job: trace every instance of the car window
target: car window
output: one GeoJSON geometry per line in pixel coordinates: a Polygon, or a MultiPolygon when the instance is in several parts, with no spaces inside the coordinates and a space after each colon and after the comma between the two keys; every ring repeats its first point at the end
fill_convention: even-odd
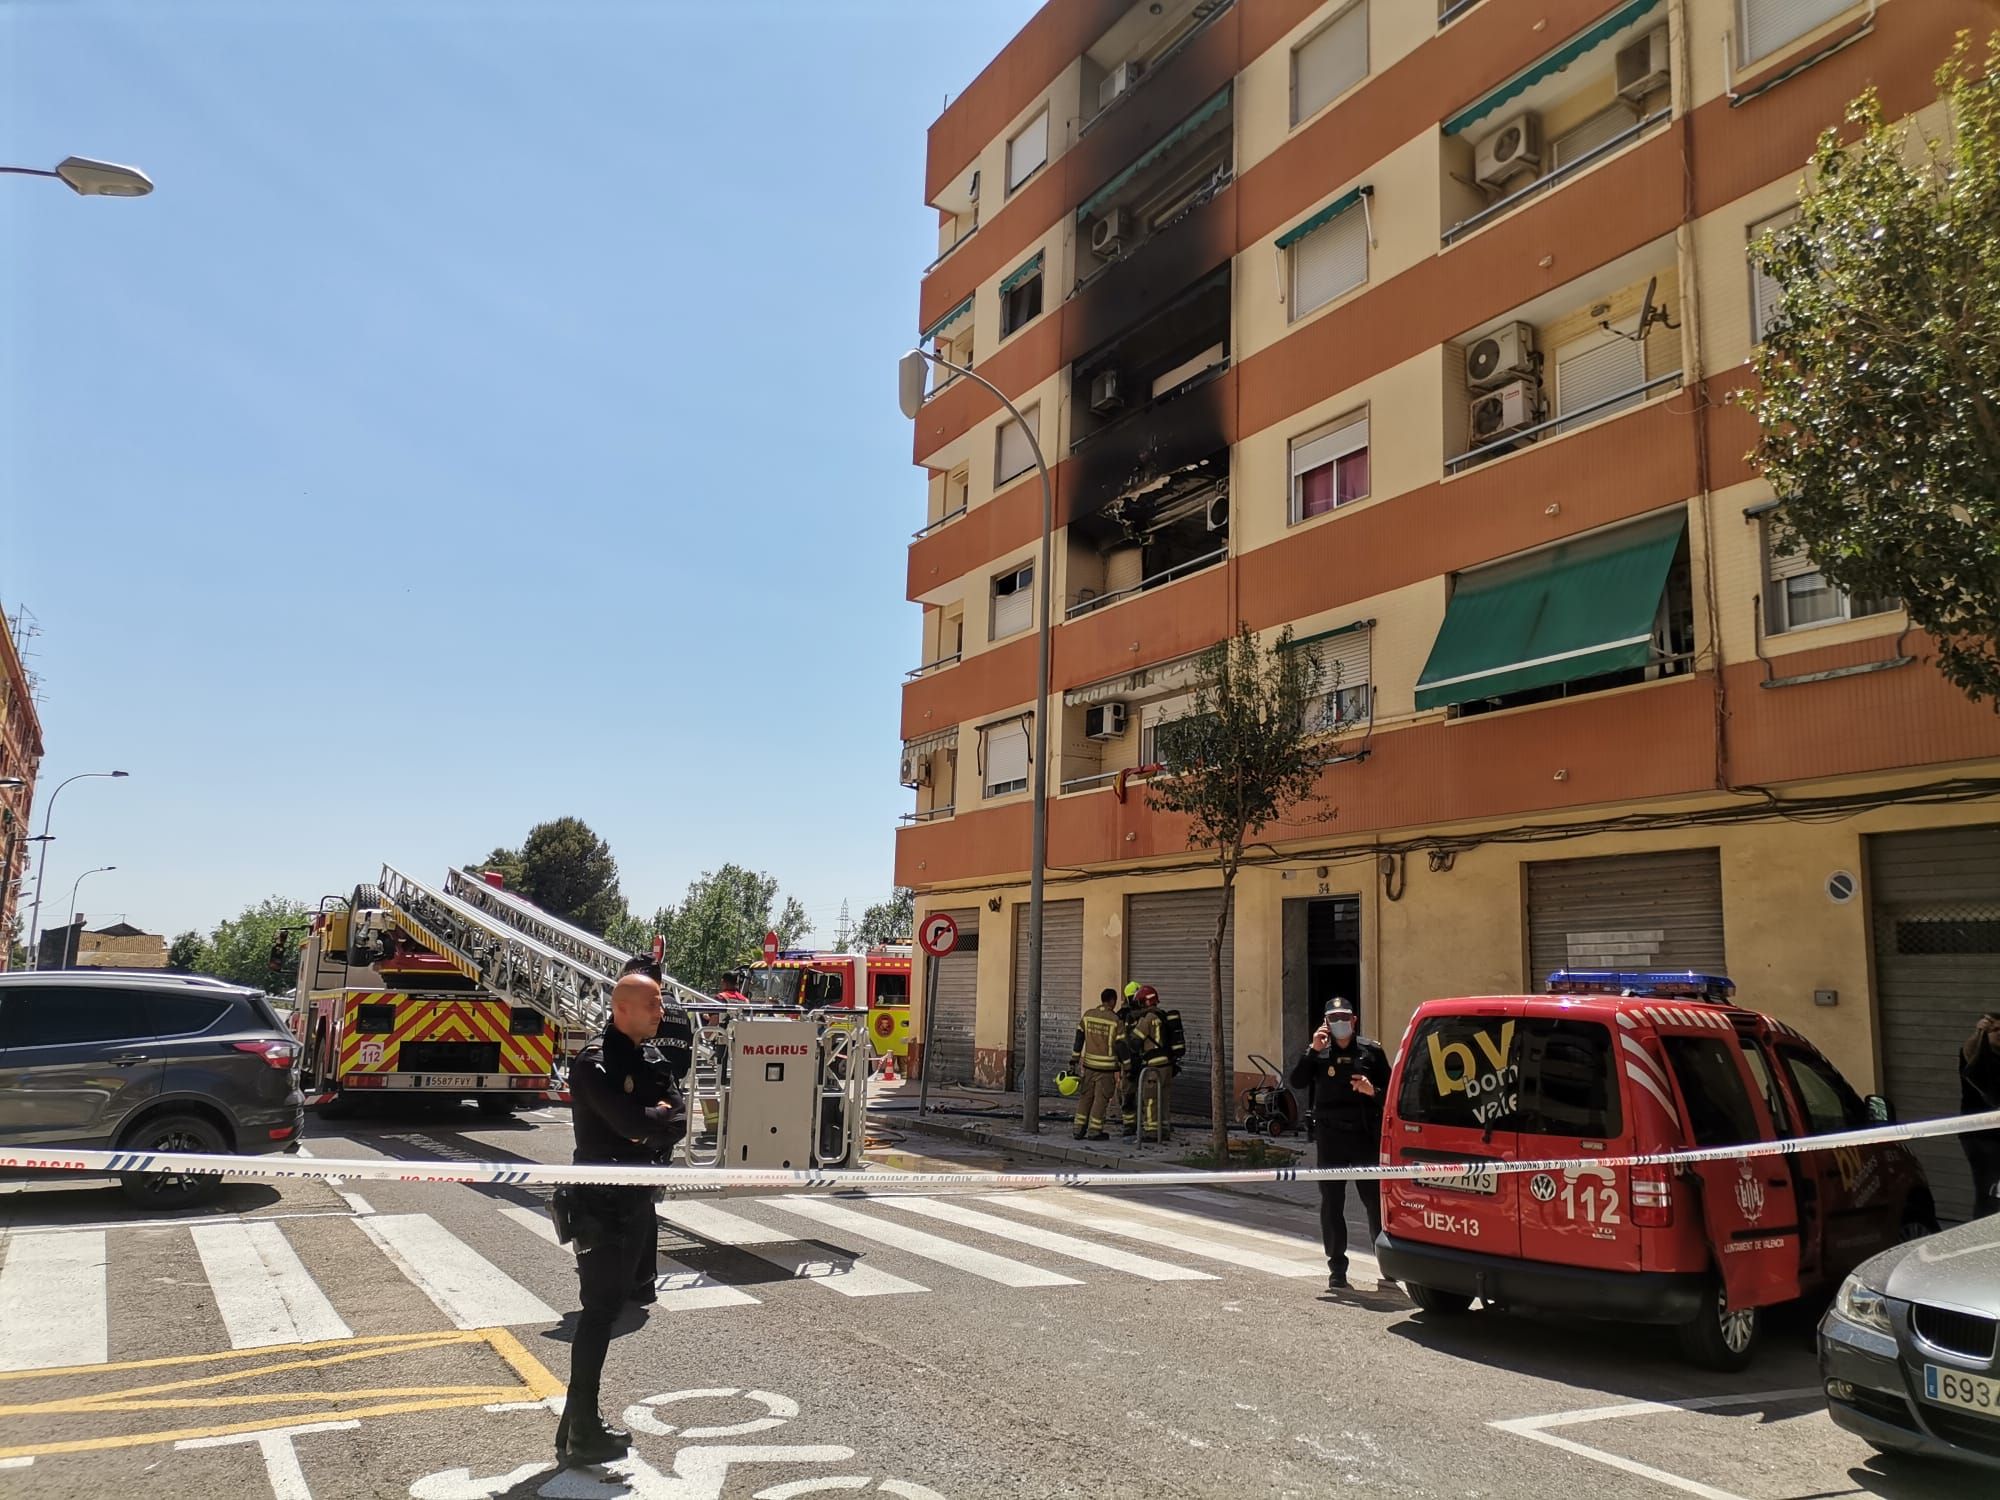
{"type": "Polygon", "coordinates": [[[146,997],[146,1006],[154,1034],[163,1037],[196,1034],[210,1029],[231,1007],[227,1000],[193,994],[154,993],[146,997]]]}
{"type": "Polygon", "coordinates": [[[1787,1047],[1780,1051],[1781,1062],[1805,1110],[1808,1134],[1834,1133],[1850,1128],[1863,1128],[1869,1123],[1865,1103],[1826,1060],[1814,1054],[1787,1047]]]}
{"type": "Polygon", "coordinates": [[[1736,1145],[1761,1139],[1761,1132],[1730,1043],[1709,1037],[1665,1036],[1663,1043],[1681,1088],[1690,1127],[1697,1147],[1736,1145]]]}
{"type": "Polygon", "coordinates": [[[1522,1022],[1520,1106],[1515,1125],[1522,1133],[1600,1139],[1618,1136],[1621,1129],[1621,1107],[1609,1027],[1597,1022],[1566,1019],[1529,1018],[1522,1022]]]}
{"type": "Polygon", "coordinates": [[[1514,1129],[1512,1117],[1518,1105],[1520,1022],[1491,1016],[1441,1015],[1428,1018],[1412,1037],[1396,1111],[1404,1121],[1479,1130],[1492,1126],[1514,1129]]]}
{"type": "Polygon", "coordinates": [[[1792,1123],[1790,1110],[1772,1072],[1766,1055],[1753,1037],[1739,1034],[1739,1040],[1745,1060],[1762,1095],[1778,1136],[1786,1137],[1798,1134],[1792,1123]]]}
{"type": "Polygon", "coordinates": [[[37,988],[17,990],[5,996],[4,1019],[0,1019],[0,1045],[22,1047],[69,1045],[145,1038],[150,1034],[141,996],[135,992],[104,988],[37,988]]]}

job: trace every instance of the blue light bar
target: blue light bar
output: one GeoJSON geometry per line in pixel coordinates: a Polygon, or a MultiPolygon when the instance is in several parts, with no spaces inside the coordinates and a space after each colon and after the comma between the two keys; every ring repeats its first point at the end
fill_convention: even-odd
{"type": "Polygon", "coordinates": [[[1631,971],[1571,969],[1550,973],[1547,983],[1548,992],[1563,994],[1610,994],[1652,997],[1694,999],[1724,1003],[1733,997],[1736,987],[1730,978],[1691,971],[1631,971]]]}

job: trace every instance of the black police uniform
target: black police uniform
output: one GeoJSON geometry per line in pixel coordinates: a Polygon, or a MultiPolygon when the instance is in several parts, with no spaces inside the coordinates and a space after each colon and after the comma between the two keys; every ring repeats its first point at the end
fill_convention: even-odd
{"type": "MultiPolygon", "coordinates": [[[[1293,1087],[1309,1091],[1314,1116],[1318,1166],[1373,1165],[1378,1161],[1383,1102],[1391,1070],[1381,1045],[1356,1035],[1345,1048],[1331,1041],[1327,1052],[1306,1051],[1290,1075],[1293,1087]],[[1352,1085],[1357,1075],[1368,1077],[1377,1091],[1372,1097],[1356,1091],[1352,1085]]],[[[1348,1231],[1344,1214],[1347,1182],[1321,1181],[1321,1234],[1332,1277],[1343,1280],[1346,1274],[1348,1231]]],[[[1355,1184],[1367,1215],[1371,1247],[1381,1228],[1379,1182],[1362,1179],[1355,1184]]]]}
{"type": "MultiPolygon", "coordinates": [[[[602,1370],[614,1320],[626,1301],[654,1302],[656,1296],[657,1238],[653,1191],[647,1187],[579,1186],[573,1192],[582,1311],[575,1329],[565,1429],[572,1414],[580,1421],[595,1418],[602,1370]]],[[[570,1073],[574,1136],[573,1160],[579,1164],[665,1164],[685,1130],[685,1108],[678,1076],[657,1040],[637,1045],[613,1025],[578,1052],[570,1073]]]]}

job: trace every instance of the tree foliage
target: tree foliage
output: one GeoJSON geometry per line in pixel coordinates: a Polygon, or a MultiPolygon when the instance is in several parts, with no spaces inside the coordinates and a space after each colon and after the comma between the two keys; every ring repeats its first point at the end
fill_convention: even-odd
{"type": "Polygon", "coordinates": [[[803,908],[795,898],[785,898],[780,908],[777,879],[731,863],[693,881],[668,926],[668,970],[684,982],[709,992],[717,988],[725,972],[761,958],[764,933],[776,930],[782,947],[797,946],[812,929],[803,908]]]}
{"type": "MultiPolygon", "coordinates": [[[[272,896],[245,908],[237,917],[223,921],[211,935],[199,959],[199,970],[233,983],[276,991],[291,987],[297,974],[298,952],[312,910],[303,902],[272,896]]],[[[174,948],[178,952],[182,941],[177,939],[174,948]]]]}
{"type": "Polygon", "coordinates": [[[633,954],[650,954],[655,935],[666,938],[671,951],[676,910],[671,907],[663,907],[656,910],[649,919],[628,910],[622,913],[609,924],[603,935],[613,946],[633,954]]]}
{"type": "Polygon", "coordinates": [[[1153,809],[1187,818],[1189,847],[1215,851],[1221,878],[1216,924],[1209,938],[1212,1064],[1211,1111],[1215,1160],[1225,1162],[1233,1064],[1224,1040],[1225,997],[1221,994],[1221,952],[1233,902],[1233,887],[1247,847],[1271,822],[1296,819],[1296,809],[1313,798],[1324,759],[1308,721],[1318,688],[1316,665],[1308,652],[1293,649],[1289,626],[1266,645],[1243,623],[1235,635],[1202,653],[1188,713],[1160,725],[1156,733],[1159,758],[1168,770],[1149,785],[1148,800],[1153,809]]]}
{"type": "Polygon", "coordinates": [[[601,935],[627,911],[619,886],[617,865],[608,845],[582,819],[565,816],[535,825],[517,850],[499,846],[473,869],[500,872],[507,888],[525,897],[552,915],[601,935]]]}
{"type": "Polygon", "coordinates": [[[911,942],[914,932],[914,890],[907,888],[897,888],[889,901],[872,905],[865,910],[850,939],[846,950],[863,952],[872,945],[911,942]]]}
{"type": "Polygon", "coordinates": [[[1846,146],[1834,129],[1821,135],[1796,221],[1761,240],[1752,253],[1782,291],[1754,365],[1762,387],[1746,396],[1762,428],[1754,455],[1782,502],[1780,530],[1796,537],[1825,578],[1852,597],[1903,600],[1914,624],[1936,637],[1943,675],[1975,700],[2000,699],[2000,36],[1994,37],[1984,77],[1972,73],[1964,39],[1937,77],[1953,114],[1949,139],[1917,139],[1910,126],[1889,124],[1872,89],[1853,103],[1846,118],[1862,132],[1846,146]]]}
{"type": "Polygon", "coordinates": [[[170,945],[167,962],[168,969],[174,972],[187,973],[195,972],[201,968],[207,945],[206,941],[198,931],[188,930],[176,936],[170,945]]]}

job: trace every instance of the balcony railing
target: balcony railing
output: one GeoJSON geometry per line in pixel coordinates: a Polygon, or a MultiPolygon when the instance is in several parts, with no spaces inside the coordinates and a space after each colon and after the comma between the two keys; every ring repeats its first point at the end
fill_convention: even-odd
{"type": "Polygon", "coordinates": [[[1233,7],[1235,0],[1215,0],[1198,21],[1169,47],[1151,59],[1132,87],[1116,97],[1082,124],[1078,131],[1078,140],[1088,135],[1098,122],[1106,118],[1144,88],[1150,78],[1187,47],[1223,14],[1233,7]]]}
{"type": "Polygon", "coordinates": [[[906,679],[915,680],[923,677],[934,671],[957,663],[962,660],[962,652],[956,652],[919,666],[906,672],[906,679]]]}
{"type": "Polygon", "coordinates": [[[1564,182],[1591,164],[1631,143],[1671,117],[1671,107],[1655,112],[1619,134],[1571,161],[1565,163],[1443,232],[1442,243],[1449,246],[1481,226],[1564,182]]]}
{"type": "Polygon", "coordinates": [[[955,805],[947,804],[939,807],[902,814],[899,821],[905,824],[920,824],[952,817],[955,813],[955,805]]]}
{"type": "Polygon", "coordinates": [[[1450,0],[1439,13],[1438,24],[1441,29],[1478,4],[1481,0],[1450,0]]]}
{"type": "Polygon", "coordinates": [[[912,534],[914,540],[922,539],[966,514],[969,508],[969,503],[944,514],[912,534]]]}
{"type": "Polygon", "coordinates": [[[1641,399],[1662,387],[1679,384],[1684,372],[1677,370],[1653,378],[1641,384],[1603,398],[1572,411],[1567,411],[1535,425],[1479,446],[1446,461],[1446,473],[1453,474],[1522,443],[1531,443],[1550,430],[1561,431],[1621,405],[1641,399]]]}
{"type": "Polygon", "coordinates": [[[920,274],[925,277],[935,270],[954,254],[960,247],[976,234],[981,226],[976,217],[973,225],[940,253],[920,274]]]}
{"type": "Polygon", "coordinates": [[[1222,547],[1149,576],[1123,589],[1086,599],[1065,608],[1065,620],[1074,619],[1098,609],[1177,579],[1192,572],[1202,570],[1228,558],[1228,548],[1226,542],[1222,547]]]}

